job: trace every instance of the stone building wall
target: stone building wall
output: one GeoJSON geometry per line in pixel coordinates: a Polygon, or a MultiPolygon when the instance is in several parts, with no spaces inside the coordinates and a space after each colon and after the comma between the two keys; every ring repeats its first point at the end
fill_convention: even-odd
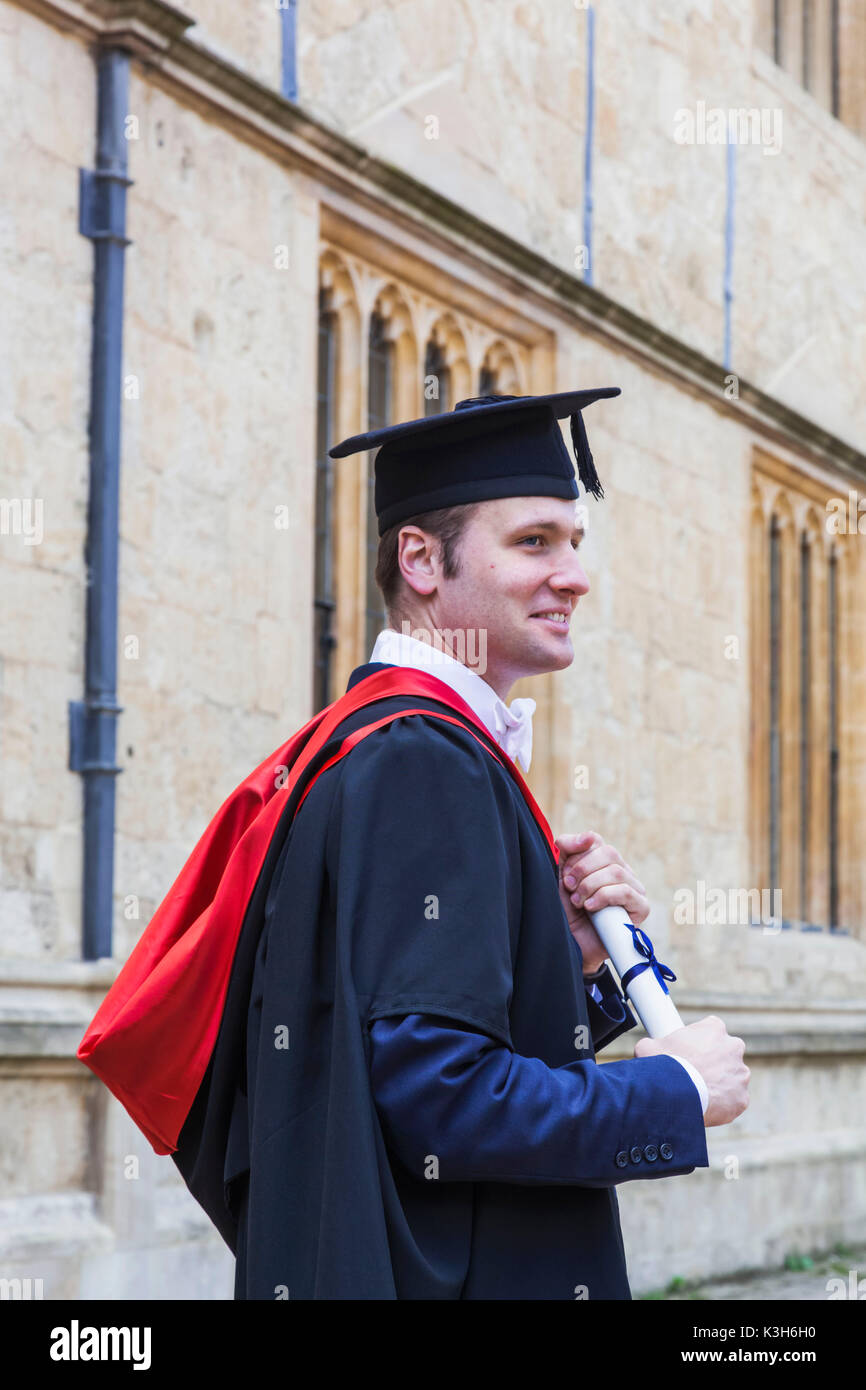
{"type": "MultiPolygon", "coordinates": [[[[838,496],[862,481],[864,421],[862,223],[866,146],[756,50],[748,5],[597,8],[594,291],[583,286],[573,255],[582,238],[582,145],[586,90],[585,14],[567,4],[299,5],[299,118],[280,103],[279,17],[271,5],[200,4],[186,33],[163,5],[143,5],[133,44],[124,330],[118,653],[119,730],[112,961],[81,961],[81,777],[68,769],[67,702],[82,697],[93,245],[78,232],[78,169],[94,166],[96,94],[92,43],[107,24],[125,25],[123,0],[30,5],[0,2],[0,68],[12,102],[4,143],[0,270],[9,331],[1,348],[0,496],[44,498],[44,538],[0,535],[0,759],[0,1275],[44,1278],[46,1297],[231,1298],[233,1261],[165,1158],[157,1158],[118,1104],[74,1058],[84,1027],[216,808],[246,773],[310,716],[317,313],[320,284],[337,284],[345,302],[340,435],[363,427],[363,341],[377,295],[401,318],[404,400],[416,400],[426,329],[448,311],[447,351],[463,342],[473,373],[491,348],[526,392],[619,384],[622,397],[592,406],[591,442],[607,496],[592,513],[573,667],[515,688],[540,700],[531,784],[556,832],[595,827],[621,848],[649,889],[655,947],[677,970],[676,998],[687,1021],[715,1012],[746,1040],[753,1077],[750,1110],[711,1138],[712,1167],[680,1183],[627,1184],[619,1191],[634,1287],[773,1263],[794,1246],[821,1248],[866,1234],[862,1087],[866,1029],[866,880],[852,836],[865,808],[863,538],[847,536],[846,936],[675,921],[676,893],[697,885],[752,886],[750,738],[753,490],[760,460],[838,496]],[[674,143],[669,113],[698,102],[783,107],[785,140],[778,156],[738,147],[732,355],[742,394],[730,400],[721,363],[724,149],[674,143]],[[439,115],[438,139],[425,139],[427,116],[439,115]]],[[[350,594],[365,477],[346,471],[341,674],[365,658],[350,594]]],[[[602,1056],[631,1056],[634,1034],[602,1056]]]]}

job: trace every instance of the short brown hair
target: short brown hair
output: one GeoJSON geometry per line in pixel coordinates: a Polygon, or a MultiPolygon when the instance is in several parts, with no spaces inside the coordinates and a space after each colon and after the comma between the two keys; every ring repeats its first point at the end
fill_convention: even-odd
{"type": "Polygon", "coordinates": [[[375,575],[375,581],[382,593],[386,609],[390,617],[402,595],[404,584],[398,562],[398,541],[400,530],[412,524],[437,539],[445,578],[451,578],[459,573],[460,560],[459,549],[464,530],[480,504],[476,502],[432,510],[405,519],[386,530],[380,538],[375,575]]]}

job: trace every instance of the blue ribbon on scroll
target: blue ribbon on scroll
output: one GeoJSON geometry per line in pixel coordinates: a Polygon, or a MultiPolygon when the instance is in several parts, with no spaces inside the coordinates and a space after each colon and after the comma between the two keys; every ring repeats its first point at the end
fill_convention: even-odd
{"type": "Polygon", "coordinates": [[[631,931],[635,948],[638,953],[644,956],[645,960],[630,967],[621,978],[621,986],[625,994],[630,982],[646,969],[652,968],[662,989],[668,994],[666,980],[674,981],[677,977],[669,967],[657,960],[651,940],[645,932],[628,921],[626,924],[631,931]]]}

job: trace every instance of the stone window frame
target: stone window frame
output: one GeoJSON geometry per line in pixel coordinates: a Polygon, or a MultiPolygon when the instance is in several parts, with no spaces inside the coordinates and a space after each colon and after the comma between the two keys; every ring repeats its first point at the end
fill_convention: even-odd
{"type": "Polygon", "coordinates": [[[825,112],[862,139],[866,140],[866,9],[859,0],[780,0],[753,0],[753,46],[807,96],[812,98],[825,112]]]}
{"type": "Polygon", "coordinates": [[[756,446],[752,458],[750,561],[750,833],[752,882],[768,888],[781,887],[782,918],[801,926],[839,927],[862,938],[866,896],[857,829],[866,814],[866,763],[858,734],[866,721],[866,675],[864,671],[863,594],[866,590],[866,536],[860,532],[835,534],[828,527],[830,500],[847,500],[855,485],[844,477],[820,477],[756,446]],[[781,613],[780,645],[778,839],[779,884],[771,883],[770,804],[770,532],[774,517],[779,529],[781,613]],[[838,867],[838,923],[830,924],[830,871],[828,575],[831,553],[836,556],[837,628],[837,737],[839,753],[837,861],[838,867]],[[805,634],[812,660],[808,683],[808,742],[805,749],[808,795],[803,797],[804,748],[801,743],[803,709],[801,673],[802,638],[805,634]],[[808,546],[808,628],[803,629],[801,599],[801,544],[808,546]],[[805,885],[805,923],[801,901],[805,885]]]}

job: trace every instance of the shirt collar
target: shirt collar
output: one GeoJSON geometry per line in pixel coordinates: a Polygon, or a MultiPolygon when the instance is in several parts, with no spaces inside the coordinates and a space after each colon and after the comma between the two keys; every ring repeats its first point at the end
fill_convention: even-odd
{"type": "Polygon", "coordinates": [[[532,717],[536,708],[536,701],[530,697],[516,698],[507,705],[477,672],[433,645],[391,628],[384,628],[377,636],[369,661],[425,669],[449,685],[466,701],[497,742],[514,761],[520,761],[524,771],[529,771],[532,751],[532,717]]]}

